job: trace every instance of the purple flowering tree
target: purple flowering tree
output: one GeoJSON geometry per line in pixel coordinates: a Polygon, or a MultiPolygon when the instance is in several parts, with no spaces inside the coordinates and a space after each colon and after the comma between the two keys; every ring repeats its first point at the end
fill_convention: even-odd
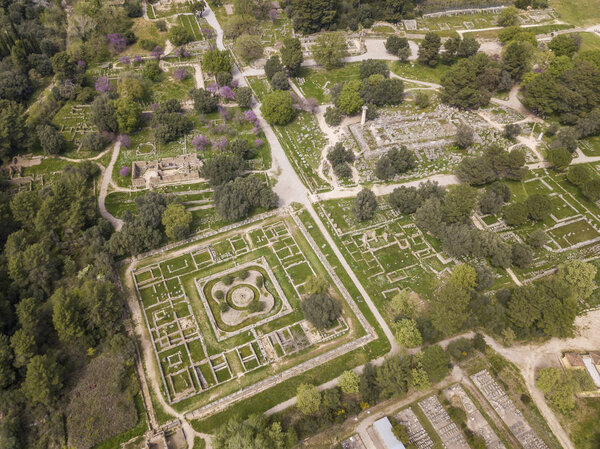
{"type": "Polygon", "coordinates": [[[108,49],[114,54],[122,52],[126,48],[127,44],[126,38],[116,33],[112,33],[106,35],[108,42],[108,49]]]}
{"type": "Polygon", "coordinates": [[[129,66],[131,63],[131,58],[128,56],[124,56],[120,57],[120,63],[124,66],[129,66]]]}
{"type": "Polygon", "coordinates": [[[228,100],[233,100],[235,97],[234,91],[228,86],[223,86],[220,90],[220,95],[224,98],[228,100]]]}
{"type": "Polygon", "coordinates": [[[270,18],[273,22],[279,18],[279,14],[277,10],[275,9],[271,9],[269,12],[269,16],[270,18]]]}
{"type": "Polygon", "coordinates": [[[126,135],[120,135],[119,138],[119,142],[121,143],[121,147],[127,148],[130,146],[131,142],[130,137],[126,135]]]}
{"type": "Polygon", "coordinates": [[[137,64],[141,63],[143,60],[142,56],[137,54],[134,57],[134,63],[137,64]]]}
{"type": "Polygon", "coordinates": [[[173,73],[173,78],[178,81],[182,81],[187,78],[189,74],[188,73],[184,68],[177,68],[173,73]]]}
{"type": "Polygon", "coordinates": [[[112,90],[112,86],[108,78],[106,77],[101,77],[103,76],[96,78],[95,86],[95,90],[100,93],[104,93],[108,92],[112,90]]]}
{"type": "Polygon", "coordinates": [[[155,111],[157,108],[158,110],[159,104],[157,103],[153,103],[151,104],[150,104],[149,108],[151,109],[149,110],[155,111]]]}
{"type": "Polygon", "coordinates": [[[227,148],[227,140],[224,136],[222,137],[221,137],[215,141],[214,146],[216,148],[220,151],[225,151],[227,148]]]}
{"type": "Polygon", "coordinates": [[[151,54],[154,58],[158,59],[162,58],[161,57],[164,53],[164,49],[160,46],[156,45],[154,48],[151,52],[151,54]]]}
{"type": "Polygon", "coordinates": [[[261,129],[259,125],[257,124],[255,124],[254,129],[253,127],[252,131],[256,136],[260,135],[261,131],[261,129]]]}
{"type": "MultiPolygon", "coordinates": [[[[220,106],[219,111],[220,115],[222,116],[225,122],[227,122],[231,117],[231,111],[229,108],[221,107],[220,106]]],[[[222,131],[224,132],[226,131],[226,127],[227,126],[223,125],[225,129],[222,131]]]]}
{"type": "Polygon", "coordinates": [[[195,136],[192,140],[192,144],[196,149],[198,151],[203,151],[208,148],[210,147],[211,142],[209,138],[207,136],[203,135],[198,135],[200,136],[195,136]]]}
{"type": "Polygon", "coordinates": [[[230,87],[233,89],[237,88],[239,85],[239,81],[237,79],[233,79],[230,84],[230,87]]]}
{"type": "Polygon", "coordinates": [[[87,65],[85,61],[80,59],[80,60],[77,61],[77,64],[79,68],[85,69],[87,65]]]}
{"type": "Polygon", "coordinates": [[[254,124],[257,123],[258,119],[255,113],[251,110],[247,110],[244,114],[245,118],[250,124],[254,124]]]}
{"type": "Polygon", "coordinates": [[[207,91],[213,94],[215,94],[218,92],[219,88],[219,87],[217,83],[212,83],[208,85],[206,89],[207,91]]]}
{"type": "Polygon", "coordinates": [[[212,28],[208,27],[203,27],[202,29],[201,27],[201,32],[205,37],[206,39],[210,39],[214,36],[214,32],[212,28]]]}
{"type": "Polygon", "coordinates": [[[256,140],[255,138],[254,144],[257,149],[259,147],[264,143],[262,139],[258,138],[256,140]]]}
{"type": "Polygon", "coordinates": [[[130,167],[128,166],[124,166],[120,169],[119,174],[124,177],[128,177],[130,173],[130,167]]]}

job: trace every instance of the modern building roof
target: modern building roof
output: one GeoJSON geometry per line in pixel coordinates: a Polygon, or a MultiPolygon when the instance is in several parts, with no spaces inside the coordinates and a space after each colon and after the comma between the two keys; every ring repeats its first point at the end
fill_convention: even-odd
{"type": "Polygon", "coordinates": [[[374,422],[373,427],[377,432],[386,449],[406,449],[402,442],[397,439],[392,430],[392,425],[388,417],[384,417],[374,422]]]}
{"type": "Polygon", "coordinates": [[[592,357],[588,355],[584,355],[586,356],[583,356],[583,362],[587,371],[592,378],[595,385],[600,389],[600,375],[592,357]]]}

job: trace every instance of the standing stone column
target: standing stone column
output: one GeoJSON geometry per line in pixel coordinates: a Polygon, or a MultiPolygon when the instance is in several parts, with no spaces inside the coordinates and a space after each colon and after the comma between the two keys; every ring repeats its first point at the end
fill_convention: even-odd
{"type": "Polygon", "coordinates": [[[362,113],[361,122],[361,126],[364,126],[366,122],[366,115],[368,108],[366,105],[364,106],[362,106],[362,113]]]}

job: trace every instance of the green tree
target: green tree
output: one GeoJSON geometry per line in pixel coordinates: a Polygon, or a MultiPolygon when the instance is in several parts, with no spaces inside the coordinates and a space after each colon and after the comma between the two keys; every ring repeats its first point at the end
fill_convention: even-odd
{"type": "MultiPolygon", "coordinates": [[[[13,383],[16,378],[16,374],[13,368],[13,360],[14,358],[9,339],[6,335],[0,333],[0,389],[5,389],[13,383]]],[[[357,381],[357,387],[356,391],[358,391],[358,378],[357,381]]]]}
{"type": "Polygon", "coordinates": [[[63,386],[57,363],[48,355],[36,355],[31,360],[27,366],[26,375],[22,385],[22,390],[26,398],[33,403],[40,403],[48,407],[54,404],[63,386]]]}
{"type": "Polygon", "coordinates": [[[330,283],[323,277],[315,275],[310,275],[306,280],[304,286],[305,291],[310,295],[314,294],[321,295],[325,294],[328,290],[330,283]]]}
{"type": "Polygon", "coordinates": [[[306,319],[318,329],[321,330],[331,327],[341,315],[342,310],[338,300],[326,293],[324,294],[312,294],[302,300],[301,307],[302,311],[306,319]]]}
{"type": "Polygon", "coordinates": [[[411,52],[408,40],[394,35],[388,37],[385,43],[385,47],[388,52],[394,55],[398,56],[399,59],[404,62],[407,61],[410,56],[411,52]]]}
{"type": "MultiPolygon", "coordinates": [[[[52,295],[53,309],[53,313],[52,318],[55,329],[60,339],[65,342],[75,343],[82,342],[86,336],[85,321],[86,317],[83,308],[82,299],[76,290],[67,292],[64,288],[60,288],[52,295]]],[[[90,342],[86,342],[82,344],[87,344],[90,342]]]]}
{"type": "Polygon", "coordinates": [[[400,321],[393,323],[392,327],[397,342],[401,345],[407,348],[413,348],[422,344],[422,337],[415,320],[411,319],[401,319],[400,321]]]}
{"type": "Polygon", "coordinates": [[[354,371],[346,370],[340,375],[339,379],[338,384],[343,393],[349,394],[354,393],[358,393],[359,389],[359,384],[360,380],[358,375],[354,371]]]}
{"type": "Polygon", "coordinates": [[[504,208],[504,216],[506,223],[510,226],[519,226],[525,224],[527,220],[529,212],[527,207],[525,203],[520,202],[511,204],[504,208]]]}
{"type": "Polygon", "coordinates": [[[464,184],[460,184],[450,188],[444,202],[444,214],[445,220],[449,223],[456,223],[468,220],[477,203],[477,191],[472,187],[464,184]]]}
{"type": "Polygon", "coordinates": [[[561,34],[556,36],[552,39],[548,45],[548,48],[554,52],[556,56],[566,56],[570,58],[578,51],[579,47],[578,42],[581,43],[581,38],[575,39],[573,34],[561,34]]]}
{"type": "Polygon", "coordinates": [[[47,124],[45,125],[40,125],[37,129],[37,136],[43,149],[46,154],[53,155],[59,154],[63,151],[66,144],[64,137],[52,126],[47,124]]]}
{"type": "Polygon", "coordinates": [[[338,3],[336,0],[293,0],[291,3],[291,17],[295,30],[305,34],[315,33],[322,29],[326,29],[333,24],[336,18],[338,3]]]}
{"type": "Polygon", "coordinates": [[[526,204],[530,218],[539,222],[549,216],[552,208],[551,205],[551,201],[548,195],[544,194],[533,194],[526,199],[526,204]]]}
{"type": "Polygon", "coordinates": [[[92,121],[100,131],[105,131],[115,133],[118,131],[118,123],[115,116],[115,109],[113,103],[107,95],[100,95],[92,103],[90,111],[91,111],[91,117],[92,121]]]}
{"type": "Polygon", "coordinates": [[[282,71],[277,73],[272,77],[271,82],[272,88],[275,90],[288,90],[290,87],[287,75],[286,76],[285,72],[282,71]]]}
{"type": "Polygon", "coordinates": [[[217,111],[219,101],[217,97],[210,92],[204,89],[193,89],[190,93],[191,98],[194,104],[194,109],[198,112],[204,114],[208,114],[217,111]]]}
{"type": "Polygon", "coordinates": [[[397,314],[404,317],[413,318],[416,312],[418,307],[417,302],[413,295],[408,289],[404,289],[395,295],[392,299],[390,303],[392,310],[397,314]]]}
{"type": "Polygon", "coordinates": [[[300,384],[297,389],[297,396],[296,394],[297,401],[296,405],[301,412],[306,415],[314,414],[319,410],[321,403],[321,394],[318,390],[316,386],[308,384],[300,384]]]}
{"type": "Polygon", "coordinates": [[[19,103],[10,100],[0,99],[0,157],[10,156],[16,153],[22,146],[23,148],[27,129],[25,125],[25,109],[19,103]]]}
{"type": "Polygon", "coordinates": [[[348,50],[345,35],[341,32],[332,32],[319,35],[310,49],[317,64],[324,66],[328,70],[341,66],[343,58],[348,57],[348,50]]]}
{"type": "Polygon", "coordinates": [[[285,70],[278,55],[272,55],[266,62],[264,66],[265,75],[270,82],[274,74],[285,70]]]}
{"type": "Polygon", "coordinates": [[[497,24],[502,27],[508,27],[517,25],[519,22],[518,15],[519,17],[519,12],[516,7],[511,6],[502,10],[498,17],[497,24]]]}
{"type": "Polygon", "coordinates": [[[360,81],[354,80],[345,83],[339,96],[336,102],[336,105],[339,110],[348,115],[353,115],[359,112],[363,106],[364,102],[360,94],[363,85],[360,81]]]}
{"type": "Polygon", "coordinates": [[[115,100],[115,117],[119,128],[122,133],[131,133],[139,129],[141,122],[141,117],[142,109],[139,103],[132,101],[125,97],[115,100]]]}
{"type": "Polygon", "coordinates": [[[576,259],[569,260],[559,265],[557,272],[555,275],[558,280],[569,285],[577,299],[584,301],[589,298],[596,287],[595,279],[597,271],[596,267],[589,263],[576,259]]]}
{"type": "Polygon", "coordinates": [[[162,214],[162,223],[165,228],[165,233],[170,240],[181,240],[188,236],[191,230],[191,225],[193,220],[192,213],[186,210],[182,204],[170,203],[162,214]]]}
{"type": "Polygon", "coordinates": [[[262,57],[264,51],[260,39],[257,39],[256,36],[252,36],[247,34],[243,34],[235,39],[233,47],[236,54],[240,56],[244,62],[249,63],[253,61],[262,57]]]}
{"type": "Polygon", "coordinates": [[[193,34],[186,28],[182,25],[175,25],[170,28],[167,33],[167,37],[172,44],[176,46],[180,46],[188,43],[194,40],[193,34]]]}
{"type": "Polygon", "coordinates": [[[117,91],[120,97],[123,97],[131,101],[140,101],[144,98],[145,94],[145,88],[139,79],[131,77],[127,77],[122,79],[121,79],[117,87],[117,91]]]}
{"type": "Polygon", "coordinates": [[[460,330],[469,317],[469,312],[468,308],[470,300],[470,294],[475,285],[476,275],[475,269],[463,263],[457,267],[449,278],[440,289],[432,302],[432,324],[438,331],[447,336],[454,334],[460,330]]]}
{"type": "Polygon", "coordinates": [[[282,64],[286,67],[290,76],[297,76],[304,59],[300,39],[287,37],[283,41],[283,45],[280,51],[282,64]]]}
{"type": "Polygon", "coordinates": [[[439,35],[430,31],[421,42],[419,46],[418,61],[424,65],[433,66],[437,65],[439,58],[439,53],[441,46],[441,39],[439,35]]]}
{"type": "Polygon", "coordinates": [[[570,167],[569,168],[567,174],[568,181],[577,186],[582,186],[586,182],[592,178],[592,174],[588,167],[584,165],[575,165],[570,167]]]}
{"type": "Polygon", "coordinates": [[[249,87],[238,87],[235,91],[235,100],[241,108],[249,108],[252,106],[253,96],[253,90],[249,87]]]}
{"type": "Polygon", "coordinates": [[[262,113],[268,123],[276,125],[285,125],[291,122],[294,118],[296,114],[293,108],[293,103],[291,95],[285,91],[274,91],[265,95],[261,108],[262,113]]]}
{"type": "Polygon", "coordinates": [[[529,235],[528,240],[529,245],[533,247],[538,249],[543,247],[546,243],[548,240],[548,238],[546,234],[543,230],[535,230],[529,235]]]}
{"type": "Polygon", "coordinates": [[[377,207],[377,201],[376,197],[372,191],[366,188],[362,188],[364,189],[360,191],[355,199],[353,206],[353,214],[357,221],[364,221],[370,219],[373,215],[377,207]]]}
{"type": "Polygon", "coordinates": [[[560,171],[564,170],[569,166],[573,159],[572,154],[567,150],[563,148],[556,148],[548,151],[548,159],[551,164],[555,170],[560,171]]]}
{"type": "Polygon", "coordinates": [[[528,42],[518,41],[513,41],[504,47],[502,54],[503,69],[511,75],[512,79],[520,80],[525,73],[529,71],[534,49],[531,46],[528,42]]]}
{"type": "Polygon", "coordinates": [[[202,66],[205,71],[212,74],[216,74],[220,72],[231,72],[233,67],[232,62],[230,58],[229,52],[225,50],[212,49],[207,51],[204,55],[202,61],[202,66]]]}

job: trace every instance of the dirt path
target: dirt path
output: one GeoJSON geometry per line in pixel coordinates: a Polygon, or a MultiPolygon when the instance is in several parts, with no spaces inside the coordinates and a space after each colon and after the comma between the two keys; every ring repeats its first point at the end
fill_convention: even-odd
{"type": "Polygon", "coordinates": [[[115,217],[107,211],[105,204],[108,188],[112,180],[112,175],[114,167],[119,155],[121,145],[119,141],[117,141],[114,146],[114,147],[111,159],[107,167],[102,174],[101,185],[98,200],[98,204],[101,215],[110,222],[117,231],[120,231],[123,225],[123,221],[115,217]]]}

